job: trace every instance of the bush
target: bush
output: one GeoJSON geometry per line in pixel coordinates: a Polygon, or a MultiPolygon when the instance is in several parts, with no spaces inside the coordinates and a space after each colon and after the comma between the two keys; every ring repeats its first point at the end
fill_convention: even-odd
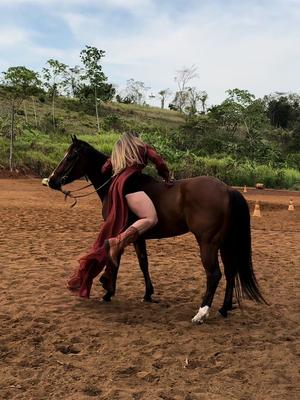
{"type": "Polygon", "coordinates": [[[47,113],[42,119],[40,123],[40,128],[42,132],[47,134],[55,132],[56,133],[65,134],[66,132],[62,118],[55,117],[53,122],[53,117],[51,113],[47,113]]]}
{"type": "Polygon", "coordinates": [[[121,132],[125,131],[127,127],[126,121],[120,117],[116,114],[111,114],[104,117],[101,123],[102,128],[107,131],[109,130],[113,130],[121,132]]]}
{"type": "Polygon", "coordinates": [[[290,167],[300,170],[300,153],[294,153],[292,154],[288,154],[286,158],[286,164],[290,167]]]}

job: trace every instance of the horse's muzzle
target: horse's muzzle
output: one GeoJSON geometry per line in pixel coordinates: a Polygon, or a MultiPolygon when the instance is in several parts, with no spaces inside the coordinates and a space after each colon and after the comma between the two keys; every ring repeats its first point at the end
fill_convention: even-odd
{"type": "Polygon", "coordinates": [[[43,178],[42,180],[42,184],[43,186],[47,186],[48,188],[48,184],[49,180],[48,178],[43,178]]]}
{"type": "Polygon", "coordinates": [[[48,185],[51,189],[58,190],[60,191],[61,189],[61,180],[59,179],[55,179],[54,177],[50,177],[48,180],[48,185]]]}

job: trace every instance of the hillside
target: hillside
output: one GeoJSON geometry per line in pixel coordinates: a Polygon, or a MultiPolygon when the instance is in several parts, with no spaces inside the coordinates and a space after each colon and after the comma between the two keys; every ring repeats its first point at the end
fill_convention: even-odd
{"type": "MultiPolygon", "coordinates": [[[[274,150],[277,146],[278,136],[273,138],[274,131],[268,130],[265,137],[261,137],[250,154],[247,145],[244,128],[240,127],[235,136],[216,123],[215,119],[207,114],[188,120],[184,115],[174,111],[122,103],[101,103],[99,109],[100,129],[98,133],[93,107],[86,108],[77,100],[64,97],[58,98],[55,105],[55,129],[53,123],[52,106],[46,97],[27,99],[16,112],[16,137],[14,143],[13,167],[17,174],[26,174],[40,176],[48,176],[63,156],[70,143],[70,136],[74,134],[105,153],[109,154],[120,133],[126,131],[135,131],[140,133],[143,139],[154,146],[167,160],[177,179],[199,175],[213,175],[229,184],[253,186],[257,182],[262,182],[268,187],[297,189],[300,185],[300,173],[297,167],[299,155],[295,153],[289,164],[284,153],[278,158],[274,150]]],[[[9,103],[5,96],[0,94],[0,168],[2,176],[6,176],[9,164],[10,124],[9,103]]],[[[148,168],[148,173],[153,173],[153,169],[148,168]]]]}
{"type": "MultiPolygon", "coordinates": [[[[61,158],[70,143],[70,136],[74,134],[108,154],[121,132],[128,130],[133,130],[141,133],[152,132],[167,132],[178,128],[185,121],[181,114],[173,111],[127,104],[109,103],[102,103],[99,108],[100,124],[100,133],[97,132],[96,117],[88,112],[83,112],[81,104],[76,100],[62,97],[57,100],[55,107],[55,120],[56,128],[53,130],[52,105],[48,102],[33,98],[24,102],[17,112],[17,131],[14,146],[14,167],[22,173],[44,175],[50,172],[61,158]]],[[[3,93],[0,97],[0,120],[1,124],[0,149],[0,168],[7,170],[8,166],[10,125],[9,104],[3,93]]]]}
{"type": "MultiPolygon", "coordinates": [[[[110,123],[112,128],[122,129],[122,123],[125,126],[136,127],[146,126],[149,128],[167,129],[176,128],[185,122],[183,115],[178,112],[160,108],[147,106],[141,106],[134,104],[124,104],[112,102],[102,103],[99,105],[99,114],[103,129],[108,129],[110,123]]],[[[60,130],[64,129],[65,133],[82,133],[92,134],[97,132],[96,120],[93,105],[87,110],[78,100],[64,97],[60,97],[56,100],[55,107],[55,116],[58,120],[60,130]]],[[[44,128],[45,120],[46,117],[51,120],[52,109],[52,105],[44,96],[39,99],[35,98],[24,101],[18,112],[19,119],[22,123],[26,122],[33,127],[37,124],[39,127],[44,128]],[[35,116],[34,107],[36,111],[36,119],[35,116]]],[[[9,113],[9,105],[4,92],[0,92],[0,117],[2,118],[9,113]]]]}

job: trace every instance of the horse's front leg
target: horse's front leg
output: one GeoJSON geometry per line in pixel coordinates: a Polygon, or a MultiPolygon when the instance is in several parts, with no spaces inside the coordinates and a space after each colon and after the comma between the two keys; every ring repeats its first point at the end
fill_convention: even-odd
{"type": "Polygon", "coordinates": [[[146,242],[144,239],[140,238],[134,243],[135,250],[138,258],[140,268],[142,270],[145,282],[145,294],[143,298],[143,301],[148,302],[152,302],[152,295],[154,294],[154,290],[153,287],[148,268],[148,259],[147,255],[146,242]]]}
{"type": "Polygon", "coordinates": [[[111,297],[115,295],[117,278],[120,263],[121,255],[118,260],[118,266],[116,267],[115,265],[109,264],[107,265],[105,270],[99,280],[102,285],[102,286],[106,291],[105,295],[103,296],[103,300],[107,302],[111,302],[111,297]]]}

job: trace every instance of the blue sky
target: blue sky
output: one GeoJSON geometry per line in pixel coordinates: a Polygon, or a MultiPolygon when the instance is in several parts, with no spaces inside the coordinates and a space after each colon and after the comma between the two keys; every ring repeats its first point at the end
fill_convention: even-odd
{"type": "Polygon", "coordinates": [[[236,87],[248,89],[258,97],[276,91],[289,91],[300,92],[300,0],[157,0],[0,0],[0,64],[2,72],[12,65],[23,65],[39,71],[44,67],[47,59],[54,58],[73,66],[79,63],[79,52],[87,44],[105,50],[104,70],[110,81],[120,90],[125,86],[126,80],[132,78],[142,81],[151,88],[150,92],[154,93],[165,88],[176,90],[175,75],[177,70],[194,65],[198,68],[198,77],[190,84],[208,92],[210,104],[219,102],[224,98],[226,89],[236,87]]]}

